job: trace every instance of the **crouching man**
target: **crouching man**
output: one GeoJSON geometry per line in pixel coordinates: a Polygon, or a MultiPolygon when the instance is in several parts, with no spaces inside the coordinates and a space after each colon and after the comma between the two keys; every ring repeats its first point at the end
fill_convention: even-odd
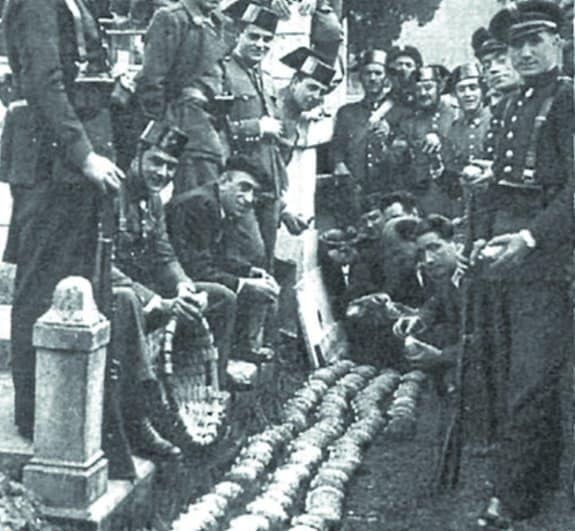
{"type": "Polygon", "coordinates": [[[168,226],[175,250],[186,273],[199,280],[220,283],[238,295],[238,315],[245,319],[237,329],[241,336],[237,338],[237,347],[235,357],[250,361],[269,361],[273,356],[273,350],[263,347],[263,325],[270,305],[275,304],[279,293],[279,287],[274,278],[261,267],[241,256],[262,256],[261,265],[265,265],[264,245],[257,223],[251,223],[251,233],[244,235],[244,245],[253,249],[250,253],[239,253],[236,244],[238,224],[245,225],[245,219],[253,215],[254,204],[259,187],[259,169],[243,156],[231,157],[218,182],[208,184],[174,198],[168,207],[168,226]]]}
{"type": "Polygon", "coordinates": [[[153,329],[163,325],[173,316],[177,316],[179,329],[192,331],[184,334],[186,338],[192,337],[198,319],[205,313],[212,329],[220,356],[219,374],[223,381],[234,323],[236,295],[224,286],[207,283],[195,283],[187,276],[179,262],[168,238],[160,193],[171,181],[187,138],[183,133],[162,123],[151,122],[140,138],[137,152],[126,178],[125,186],[120,195],[118,213],[118,232],[115,240],[116,260],[112,274],[115,311],[113,317],[111,351],[120,363],[120,384],[123,419],[133,452],[147,455],[170,456],[179,454],[180,450],[162,437],[176,432],[177,417],[169,412],[154,373],[145,335],[153,329]]]}

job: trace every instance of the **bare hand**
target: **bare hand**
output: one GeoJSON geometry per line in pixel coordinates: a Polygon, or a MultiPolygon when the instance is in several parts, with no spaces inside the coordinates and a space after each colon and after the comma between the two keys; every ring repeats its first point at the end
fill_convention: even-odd
{"type": "Polygon", "coordinates": [[[446,365],[447,360],[442,356],[442,351],[434,346],[409,336],[405,341],[405,356],[406,358],[414,368],[423,369],[432,369],[437,367],[446,365]]]}
{"type": "Polygon", "coordinates": [[[464,168],[460,176],[460,181],[462,186],[474,189],[483,190],[487,188],[489,184],[493,179],[494,175],[492,169],[492,162],[478,159],[473,159],[471,163],[464,168]]]}
{"type": "MultiPolygon", "coordinates": [[[[524,238],[518,233],[511,233],[494,237],[488,242],[486,248],[502,246],[502,250],[498,252],[489,267],[491,272],[496,272],[508,270],[520,264],[523,260],[530,250],[524,238]]],[[[484,248],[483,253],[486,253],[484,248]]]]}
{"type": "Polygon", "coordinates": [[[179,282],[177,289],[177,298],[195,306],[202,312],[206,311],[208,304],[208,297],[207,292],[199,291],[191,280],[187,282],[179,282]]]}
{"type": "Polygon", "coordinates": [[[82,167],[82,172],[103,194],[108,191],[117,192],[124,177],[124,173],[109,159],[93,152],[91,152],[86,158],[82,167]]]}
{"type": "Polygon", "coordinates": [[[425,326],[422,320],[417,314],[413,316],[408,316],[400,317],[395,323],[392,330],[395,335],[400,338],[405,338],[410,335],[417,332],[423,331],[425,326]]]}
{"type": "Polygon", "coordinates": [[[425,154],[434,154],[439,152],[441,148],[441,142],[440,138],[438,134],[434,132],[426,134],[424,138],[422,144],[422,152],[425,154]]]}
{"type": "Polygon", "coordinates": [[[281,121],[275,118],[269,116],[265,116],[260,119],[259,124],[260,128],[260,132],[262,136],[269,136],[273,137],[278,138],[282,135],[283,129],[283,125],[281,121]]]}
{"type": "Polygon", "coordinates": [[[244,279],[244,288],[270,302],[275,302],[279,296],[280,288],[274,278],[269,275],[265,277],[257,278],[250,278],[244,279]]]}
{"type": "Polygon", "coordinates": [[[303,233],[309,226],[308,222],[302,216],[298,214],[294,214],[288,211],[284,211],[281,216],[281,221],[283,222],[290,234],[297,236],[303,233]]]}
{"type": "Polygon", "coordinates": [[[288,19],[291,15],[291,11],[290,7],[292,2],[289,0],[272,0],[270,7],[274,11],[280,16],[280,18],[288,19]]]}

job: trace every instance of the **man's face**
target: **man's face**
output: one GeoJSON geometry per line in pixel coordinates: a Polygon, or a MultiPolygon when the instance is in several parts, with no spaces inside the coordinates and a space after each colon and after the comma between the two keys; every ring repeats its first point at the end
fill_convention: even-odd
{"type": "Polygon", "coordinates": [[[248,24],[239,35],[236,46],[236,51],[248,64],[253,65],[260,63],[263,59],[269,50],[274,36],[272,32],[263,29],[253,24],[248,24]]]}
{"type": "Polygon", "coordinates": [[[256,194],[259,189],[259,185],[253,176],[243,171],[229,171],[226,179],[220,183],[220,199],[224,210],[227,216],[238,218],[244,216],[253,208],[256,194]]]}
{"type": "Polygon", "coordinates": [[[196,0],[197,4],[200,9],[204,14],[208,14],[210,13],[219,7],[220,1],[221,0],[196,0]]]}
{"type": "Polygon", "coordinates": [[[416,82],[416,98],[417,104],[420,109],[430,109],[437,105],[439,98],[439,89],[437,81],[428,80],[416,82]]]}
{"type": "Polygon", "coordinates": [[[299,78],[295,76],[291,84],[291,90],[292,96],[298,108],[303,112],[311,110],[321,104],[323,100],[323,95],[326,89],[325,86],[312,78],[309,77],[299,78]]]}
{"type": "Polygon", "coordinates": [[[522,76],[532,76],[544,73],[550,70],[557,65],[558,59],[559,40],[558,36],[547,31],[540,31],[540,32],[528,34],[524,36],[514,39],[510,43],[510,55],[512,63],[517,72],[522,76]]]}
{"type": "Polygon", "coordinates": [[[429,275],[432,280],[440,280],[448,277],[452,275],[457,264],[457,260],[456,247],[454,242],[445,240],[441,236],[434,232],[429,232],[421,235],[417,239],[417,247],[420,258],[425,271],[429,275]]]}
{"type": "Polygon", "coordinates": [[[370,240],[375,240],[381,238],[384,224],[384,219],[381,210],[376,208],[361,215],[360,220],[360,234],[370,240]]]}
{"type": "Polygon", "coordinates": [[[394,202],[383,210],[382,215],[384,226],[389,221],[395,218],[407,216],[418,217],[417,209],[414,209],[408,212],[400,202],[394,202]]]}
{"type": "Polygon", "coordinates": [[[392,68],[393,68],[401,75],[400,78],[404,84],[409,80],[411,75],[416,69],[417,65],[413,58],[409,56],[398,56],[391,64],[392,68]]]}
{"type": "Polygon", "coordinates": [[[498,91],[504,92],[516,86],[519,82],[519,75],[513,67],[509,54],[504,51],[495,51],[485,54],[481,59],[481,63],[486,82],[489,88],[498,91]]]}
{"type": "Polygon", "coordinates": [[[170,156],[155,146],[142,152],[141,167],[142,177],[149,192],[152,193],[159,193],[173,179],[178,162],[178,160],[170,156]]]}
{"type": "Polygon", "coordinates": [[[469,79],[464,79],[457,83],[455,87],[455,94],[460,106],[464,113],[472,113],[476,111],[481,107],[482,101],[482,90],[478,78],[467,78],[469,79]]]}
{"type": "Polygon", "coordinates": [[[384,65],[377,63],[371,63],[362,67],[360,75],[360,80],[363,88],[366,95],[373,98],[377,98],[384,94],[385,90],[389,91],[391,87],[390,81],[387,79],[384,65]]]}

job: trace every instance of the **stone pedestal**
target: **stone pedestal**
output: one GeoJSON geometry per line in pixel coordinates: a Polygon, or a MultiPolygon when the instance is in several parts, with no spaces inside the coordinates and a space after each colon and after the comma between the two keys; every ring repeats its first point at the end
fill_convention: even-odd
{"type": "Polygon", "coordinates": [[[36,350],[36,378],[34,456],[24,469],[24,484],[36,493],[47,507],[84,508],[105,493],[108,479],[107,462],[101,450],[101,438],[106,347],[110,337],[110,324],[98,311],[94,301],[90,283],[82,277],[69,277],[59,283],[54,293],[52,307],[37,322],[34,328],[34,343],[36,350]]]}

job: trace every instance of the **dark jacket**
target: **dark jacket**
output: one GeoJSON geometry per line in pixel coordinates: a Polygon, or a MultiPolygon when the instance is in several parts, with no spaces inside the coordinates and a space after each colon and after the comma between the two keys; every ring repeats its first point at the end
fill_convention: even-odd
{"type": "Polygon", "coordinates": [[[406,188],[397,167],[403,162],[401,157],[390,151],[389,146],[401,122],[411,115],[412,111],[403,105],[394,104],[384,117],[391,127],[391,137],[384,143],[369,132],[369,119],[373,111],[365,99],[360,101],[342,106],[338,111],[336,117],[331,147],[333,165],[344,161],[355,181],[366,193],[378,192],[383,193],[391,192],[406,188]]]}
{"type": "Polygon", "coordinates": [[[37,179],[53,178],[60,181],[71,182],[83,180],[80,170],[88,154],[93,151],[109,157],[113,156],[111,125],[108,104],[111,80],[106,71],[104,49],[101,42],[97,23],[83,3],[78,3],[81,15],[75,19],[64,0],[12,0],[6,12],[3,24],[5,28],[9,63],[13,73],[14,101],[6,119],[2,142],[2,178],[12,184],[32,186],[37,179]],[[77,64],[80,60],[80,39],[76,39],[76,28],[83,30],[88,70],[91,78],[97,77],[101,81],[87,82],[85,76],[79,76],[77,64]],[[77,77],[85,80],[79,83],[77,77]]]}
{"type": "Polygon", "coordinates": [[[276,105],[272,78],[258,67],[255,69],[261,80],[261,86],[256,86],[256,83],[250,74],[249,69],[235,53],[223,61],[224,73],[224,90],[232,94],[235,98],[228,115],[228,127],[223,141],[227,146],[229,153],[246,155],[260,171],[262,191],[272,195],[278,199],[287,188],[287,174],[280,148],[276,140],[260,137],[259,120],[265,116],[279,117],[276,105]]]}
{"type": "Polygon", "coordinates": [[[518,271],[513,271],[506,280],[521,282],[540,279],[556,280],[564,278],[566,264],[572,259],[574,222],[573,213],[573,139],[575,119],[572,80],[559,80],[558,70],[554,70],[533,79],[526,79],[525,84],[519,91],[500,102],[500,113],[499,127],[495,132],[494,171],[496,183],[489,190],[487,203],[489,212],[480,228],[480,236],[489,238],[495,235],[527,229],[531,231],[537,243],[536,247],[525,259],[518,271]],[[540,111],[543,101],[550,96],[555,99],[541,128],[537,144],[535,164],[535,182],[539,189],[530,190],[521,186],[527,151],[536,118],[540,111]],[[519,186],[503,185],[501,179],[519,186]]]}
{"type": "Polygon", "coordinates": [[[147,303],[155,291],[174,294],[178,282],[188,280],[178,260],[167,233],[163,206],[159,194],[147,196],[130,187],[133,183],[128,179],[126,190],[119,199],[118,217],[119,221],[118,231],[115,240],[115,269],[113,277],[113,285],[133,285],[136,293],[143,304],[147,303]]]}
{"type": "Polygon", "coordinates": [[[188,275],[196,280],[220,283],[234,291],[238,289],[239,277],[248,277],[251,269],[250,264],[234,259],[227,258],[225,239],[225,225],[232,220],[224,219],[222,207],[219,197],[219,185],[215,183],[210,183],[174,198],[167,206],[167,217],[169,233],[180,262],[188,275]]]}

